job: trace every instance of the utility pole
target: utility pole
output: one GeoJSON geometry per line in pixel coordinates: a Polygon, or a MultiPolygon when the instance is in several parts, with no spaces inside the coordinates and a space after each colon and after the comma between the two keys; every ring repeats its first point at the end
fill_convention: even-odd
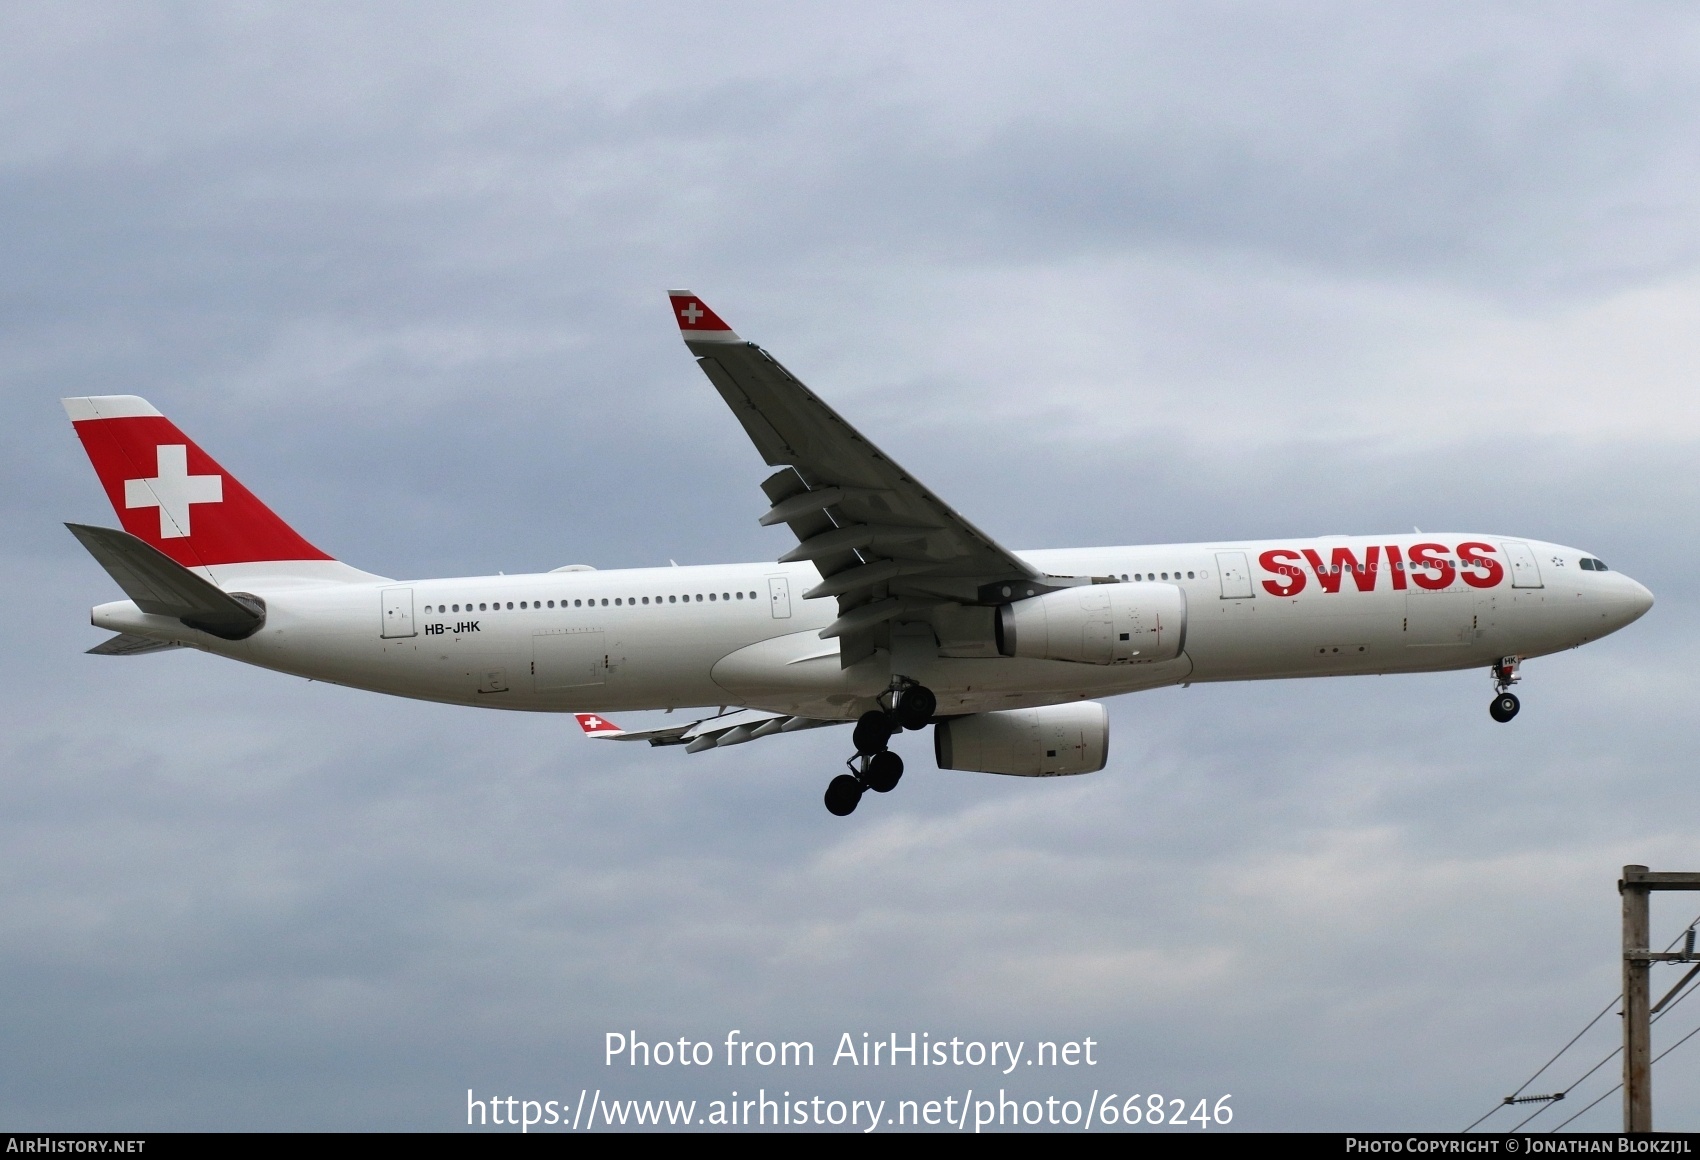
{"type": "MultiPolygon", "coordinates": [[[[1654,961],[1696,961],[1692,930],[1681,953],[1651,953],[1649,946],[1649,893],[1654,890],[1700,890],[1700,873],[1652,872],[1644,865],[1627,865],[1618,886],[1622,898],[1623,998],[1623,1129],[1627,1134],[1652,1132],[1650,1032],[1650,967],[1654,961]]],[[[1695,968],[1656,1006],[1661,1007],[1694,976],[1695,968]]]]}

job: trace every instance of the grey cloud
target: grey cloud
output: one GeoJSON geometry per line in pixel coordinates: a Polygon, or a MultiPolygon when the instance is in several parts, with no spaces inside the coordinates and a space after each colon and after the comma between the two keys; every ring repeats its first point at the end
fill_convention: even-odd
{"type": "MultiPolygon", "coordinates": [[[[1615,984],[1612,880],[1623,861],[1691,861],[1686,820],[1696,809],[1688,767],[1692,440],[1654,424],[1606,435],[1481,427],[1394,444],[1376,423],[1299,435],[1268,420],[1304,392],[1382,391],[1405,353],[1449,324],[1423,311],[1431,295],[1505,304],[1507,317],[1554,288],[1582,298],[1656,281],[1690,264],[1693,100],[1686,80],[1686,17],[1597,18],[1542,9],[1000,8],[968,28],[952,8],[805,15],[768,7],[713,18],[514,7],[494,20],[447,10],[252,9],[162,16],[92,7],[1,38],[0,364],[14,421],[0,434],[8,646],[0,733],[0,1103],[9,1125],[35,1127],[455,1127],[466,1088],[575,1095],[580,1085],[706,1097],[746,1081],[722,1073],[609,1077],[597,1061],[601,1034],[623,1028],[718,1037],[731,1027],[829,1042],[841,1030],[1095,1036],[1114,1084],[1212,1096],[1230,1089],[1246,1127],[1450,1127],[1474,1119],[1603,1004],[1615,984]],[[772,558],[781,549],[756,525],[762,469],[676,342],[658,293],[681,280],[726,309],[928,483],[1009,545],[1152,541],[1461,525],[1576,542],[1645,581],[1661,603],[1643,623],[1606,642],[1530,665],[1525,712],[1512,731],[1483,713],[1481,674],[1166,690],[1115,704],[1113,765],[1078,781],[1031,783],[933,771],[921,738],[905,748],[913,773],[847,826],[825,816],[818,794],[845,753],[832,729],[696,757],[588,742],[568,722],[393,701],[176,654],[112,662],[79,651],[101,638],[85,621],[112,588],[57,521],[110,518],[54,400],[62,393],[135,390],[153,398],[310,537],[356,563],[400,576],[772,558]],[[1145,294],[1153,337],[1134,346],[1111,315],[1033,325],[988,317],[985,290],[1022,283],[1046,320],[1075,311],[1071,285],[1096,278],[1145,294]],[[1166,300],[1160,280],[1121,277],[1139,263],[1167,263],[1196,280],[1166,300]],[[1331,320],[1294,303],[1326,284],[1343,308],[1331,320]],[[986,327],[1015,330],[1028,362],[986,345],[986,327]],[[1228,444],[1209,435],[1248,414],[1262,436],[1228,444]],[[1142,389],[1180,402],[1141,427],[1142,389]]],[[[1679,1053],[1661,1078],[1661,1114],[1691,1123],[1697,1064],[1679,1053]]],[[[819,1071],[822,1089],[930,1094],[910,1079],[819,1071]]]]}

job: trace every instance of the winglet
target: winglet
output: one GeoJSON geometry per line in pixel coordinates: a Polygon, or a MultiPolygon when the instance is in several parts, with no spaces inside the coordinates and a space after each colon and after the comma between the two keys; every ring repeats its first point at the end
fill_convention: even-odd
{"type": "Polygon", "coordinates": [[[683,338],[688,342],[742,342],[739,336],[695,294],[689,290],[680,289],[669,291],[671,306],[683,338]]]}
{"type": "Polygon", "coordinates": [[[623,736],[625,731],[602,716],[595,714],[582,713],[574,715],[582,730],[588,737],[608,739],[615,739],[623,736]]]}

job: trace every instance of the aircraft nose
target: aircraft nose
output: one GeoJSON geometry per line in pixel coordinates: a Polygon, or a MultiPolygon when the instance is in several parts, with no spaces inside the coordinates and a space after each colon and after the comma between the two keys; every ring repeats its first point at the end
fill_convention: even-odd
{"type": "Polygon", "coordinates": [[[1638,619],[1652,608],[1654,601],[1654,597],[1650,590],[1638,582],[1630,580],[1631,590],[1627,602],[1630,612],[1629,620],[1638,619]]]}
{"type": "Polygon", "coordinates": [[[1609,595],[1604,595],[1605,606],[1602,610],[1613,631],[1623,628],[1642,617],[1652,607],[1654,600],[1652,593],[1644,586],[1619,572],[1614,578],[1609,595]]]}

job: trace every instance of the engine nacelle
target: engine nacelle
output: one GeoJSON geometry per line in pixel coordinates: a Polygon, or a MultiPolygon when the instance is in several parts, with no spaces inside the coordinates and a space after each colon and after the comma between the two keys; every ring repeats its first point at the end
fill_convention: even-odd
{"type": "Polygon", "coordinates": [[[1096,772],[1106,766],[1108,749],[1108,717],[1104,706],[1095,702],[1078,702],[1069,704],[983,713],[943,720],[934,727],[935,752],[938,768],[1023,776],[1058,776],[1096,772]]]}
{"type": "Polygon", "coordinates": [[[996,624],[998,649],[1003,656],[1066,661],[1103,665],[1145,663],[1174,659],[1185,645],[1186,601],[1183,589],[1173,584],[1139,582],[1071,587],[1001,606],[996,624]]]}

